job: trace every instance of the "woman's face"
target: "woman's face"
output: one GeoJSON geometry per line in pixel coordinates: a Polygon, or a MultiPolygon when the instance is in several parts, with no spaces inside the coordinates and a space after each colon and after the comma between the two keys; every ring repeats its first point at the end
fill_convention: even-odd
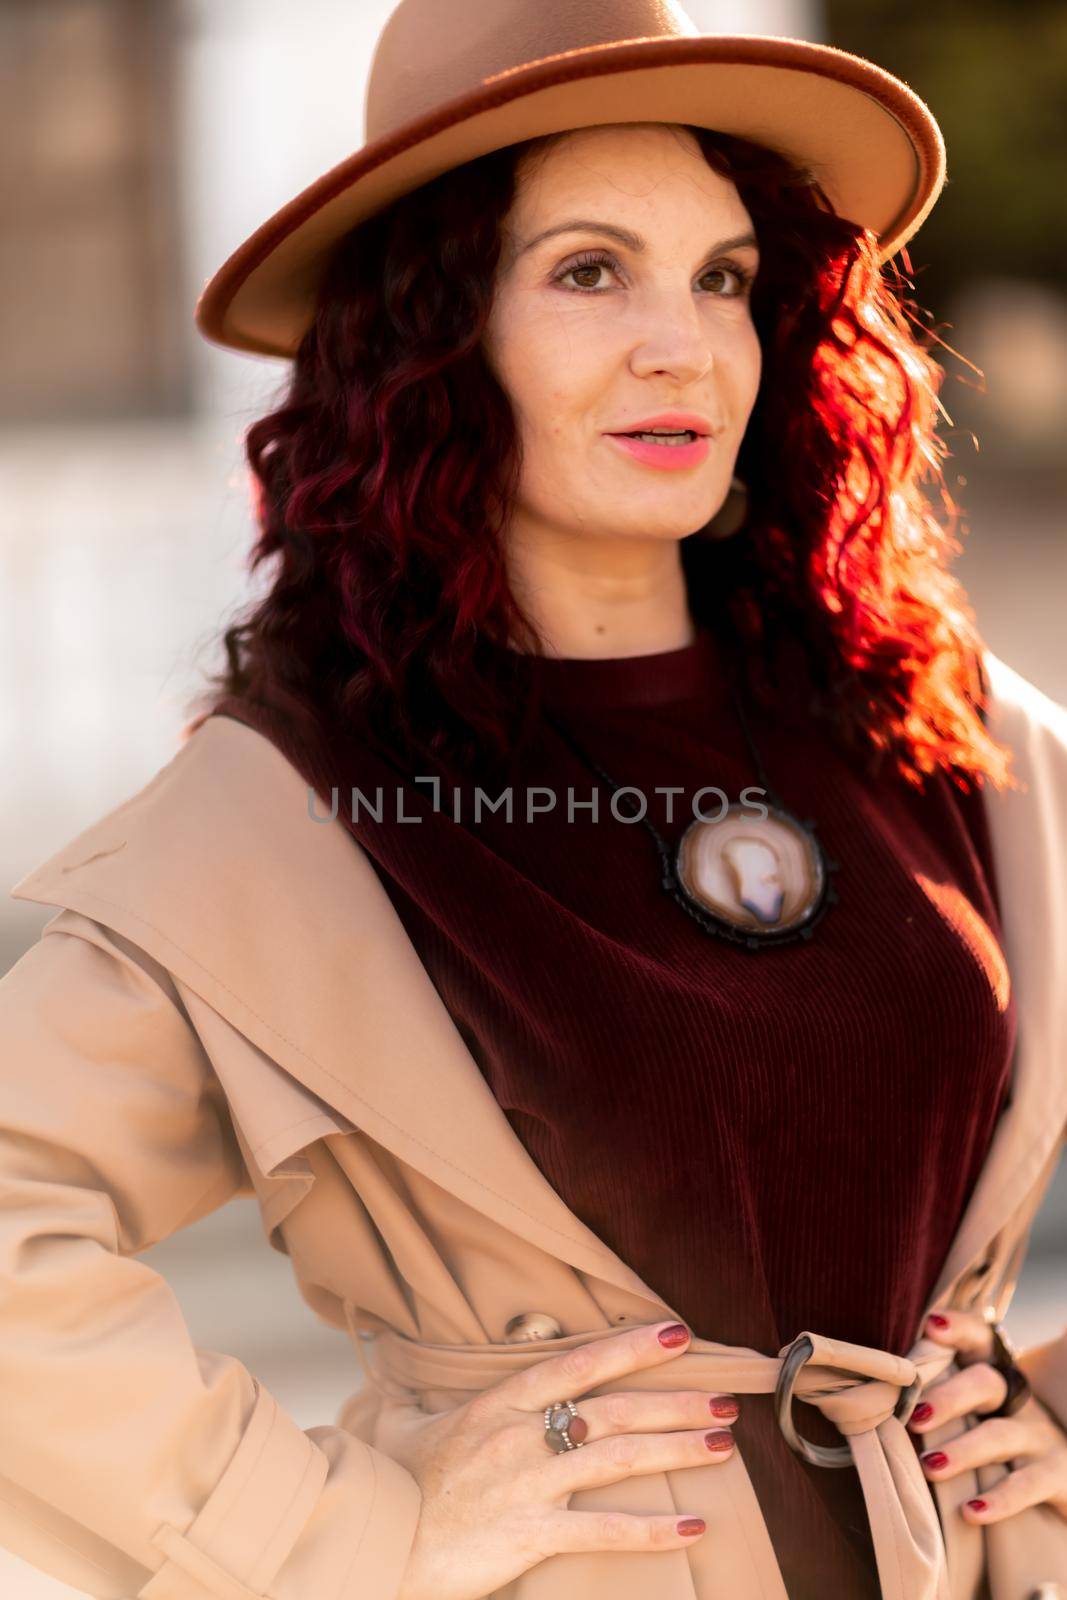
{"type": "Polygon", "coordinates": [[[578,130],[521,158],[514,206],[506,218],[500,271],[485,344],[487,358],[516,410],[523,453],[523,473],[513,518],[521,530],[567,536],[677,540],[701,528],[723,505],[759,385],[762,357],[741,272],[755,272],[759,259],[756,244],[735,242],[755,231],[733,183],[711,170],[691,133],[662,124],[623,124],[578,130]],[[661,413],[692,412],[711,434],[700,459],[670,443],[631,450],[617,438],[661,413]]]}

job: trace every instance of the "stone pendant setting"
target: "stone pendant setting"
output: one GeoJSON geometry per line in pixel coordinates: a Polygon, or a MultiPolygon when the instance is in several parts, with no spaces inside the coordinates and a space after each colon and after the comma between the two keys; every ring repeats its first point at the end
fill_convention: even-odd
{"type": "Polygon", "coordinates": [[[780,805],[762,805],[763,815],[753,813],[749,806],[734,802],[715,820],[694,819],[677,843],[663,885],[708,932],[753,949],[811,938],[814,927],[838,895],[829,880],[840,864],[827,858],[818,839],[814,820],[802,821],[780,805]]]}

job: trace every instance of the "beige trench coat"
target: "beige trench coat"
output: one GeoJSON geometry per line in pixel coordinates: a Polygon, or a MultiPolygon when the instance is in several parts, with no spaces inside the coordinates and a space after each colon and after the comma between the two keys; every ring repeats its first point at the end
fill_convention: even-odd
{"type": "MultiPolygon", "coordinates": [[[[520,1143],[456,1030],[371,865],[340,822],[312,823],[304,780],[263,736],[219,717],[203,724],[148,784],[19,881],[12,895],[60,908],[0,987],[0,1332],[0,1543],[45,1571],[105,1600],[392,1600],[420,1514],[417,1482],[378,1442],[394,1394],[442,1411],[515,1369],[587,1339],[678,1315],[566,1207],[520,1143]],[[235,1357],[195,1348],[170,1289],[136,1254],[240,1194],[256,1195],[269,1243],[289,1254],[302,1294],[326,1323],[349,1332],[370,1376],[335,1421],[303,1431],[235,1357]],[[555,1317],[563,1333],[542,1343],[508,1343],[508,1319],[534,1310],[555,1317]]],[[[986,790],[1020,1025],[1013,1092],[929,1307],[994,1305],[1003,1317],[1067,1123],[1067,712],[988,652],[992,733],[1012,746],[1025,792],[986,790]]],[[[952,1353],[921,1338],[907,1358],[827,1339],[812,1328],[815,1350],[795,1385],[849,1436],[865,1494],[886,1600],[974,1600],[985,1566],[994,1600],[1028,1600],[1042,1582],[1067,1583],[1067,1519],[1041,1505],[984,1529],[963,1522],[958,1504],[1004,1474],[994,1466],[929,1485],[895,1408],[905,1388],[952,1371],[952,1353]]],[[[691,1550],[554,1555],[497,1594],[505,1600],[788,1600],[745,1463],[742,1429],[728,1463],[646,1475],[573,1496],[572,1507],[702,1514],[709,1530],[691,1550]]],[[[684,1356],[621,1384],[773,1392],[781,1359],[696,1338],[684,1356]]],[[[1067,1424],[1067,1332],[1024,1357],[1036,1393],[1067,1424]]]]}

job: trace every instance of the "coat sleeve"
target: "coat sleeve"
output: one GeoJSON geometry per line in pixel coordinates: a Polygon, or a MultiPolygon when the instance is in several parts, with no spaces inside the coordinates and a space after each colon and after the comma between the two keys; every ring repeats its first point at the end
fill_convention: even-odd
{"type": "Polygon", "coordinates": [[[104,1600],[391,1600],[398,1590],[422,1504],[417,1481],[397,1462],[337,1425],[301,1428],[235,1356],[196,1348],[167,1280],[134,1257],[244,1191],[244,1167],[222,1090],[166,970],[130,941],[75,911],[61,910],[0,983],[0,1450],[0,1542],[27,1561],[104,1600]]]}

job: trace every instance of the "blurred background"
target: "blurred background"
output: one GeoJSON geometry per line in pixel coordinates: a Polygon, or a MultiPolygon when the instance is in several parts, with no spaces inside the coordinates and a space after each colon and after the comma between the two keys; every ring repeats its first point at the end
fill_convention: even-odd
{"type": "MultiPolygon", "coordinates": [[[[191,312],[202,284],[266,215],[361,143],[365,74],[387,0],[0,0],[0,178],[5,199],[0,254],[0,746],[7,777],[0,842],[0,973],[35,940],[52,909],[5,898],[9,886],[146,781],[174,754],[188,698],[216,663],[216,638],[250,593],[244,567],[252,535],[240,446],[244,429],[274,401],[288,372],[285,363],[217,350],[195,333],[191,312]]],[[[909,252],[916,296],[943,341],[946,485],[961,508],[959,571],[991,648],[1061,703],[1067,703],[1065,483],[1067,479],[1067,9],[1061,4],[902,0],[685,0],[692,19],[705,30],[788,34],[865,54],[907,81],[933,108],[947,139],[950,182],[909,252]]],[[[346,1338],[318,1323],[296,1293],[286,1258],[268,1249],[253,1201],[240,1200],[145,1255],[177,1290],[197,1345],[237,1353],[306,1427],[332,1419],[360,1376],[346,1338]]],[[[1007,1325],[1023,1345],[1058,1334],[1065,1320],[1067,1187],[1062,1171],[1039,1219],[1007,1325]]],[[[70,1600],[72,1592],[0,1551],[0,1593],[8,1600],[70,1600]]]]}

